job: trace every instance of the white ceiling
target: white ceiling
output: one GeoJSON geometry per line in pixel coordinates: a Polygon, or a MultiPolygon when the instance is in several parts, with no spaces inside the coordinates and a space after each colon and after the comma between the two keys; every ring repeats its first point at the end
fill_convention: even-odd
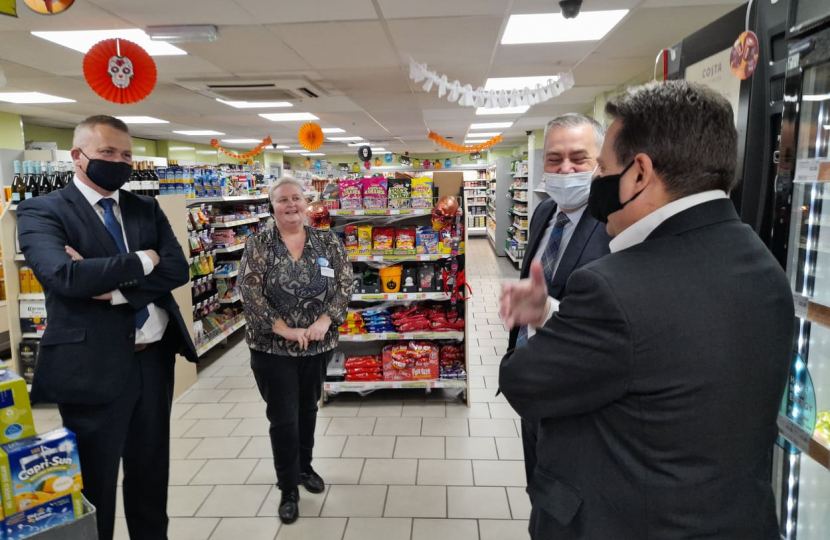
{"type": "MultiPolygon", "coordinates": [[[[319,116],[322,127],[338,127],[395,151],[427,152],[443,150],[427,139],[429,129],[461,143],[472,122],[515,121],[504,133],[506,147],[516,146],[524,140],[526,130],[539,129],[552,117],[569,111],[586,112],[592,108],[595,97],[651,69],[657,53],[742,4],[743,0],[584,0],[583,10],[626,9],[632,10],[602,41],[527,45],[499,45],[509,15],[559,11],[555,0],[79,0],[71,9],[55,17],[35,15],[19,2],[19,19],[0,16],[0,65],[9,81],[3,91],[39,91],[77,100],[77,103],[27,106],[0,103],[0,111],[22,114],[27,123],[69,128],[90,114],[145,115],[169,120],[170,124],[130,127],[136,136],[207,143],[210,137],[182,137],[172,130],[211,129],[227,133],[226,138],[263,138],[268,134],[277,142],[297,146],[296,133],[300,123],[274,123],[257,116],[261,112],[307,111],[319,116]],[[188,56],[155,57],[160,77],[152,96],[137,104],[122,107],[102,100],[88,87],[82,76],[82,54],[32,36],[31,31],[131,28],[172,24],[214,24],[220,26],[220,39],[213,43],[181,44],[188,56]],[[408,79],[408,61],[410,57],[451,78],[478,87],[489,77],[548,75],[573,68],[576,87],[520,116],[476,116],[473,108],[462,107],[425,91],[408,79]],[[235,109],[185,87],[188,79],[235,78],[304,77],[328,94],[321,98],[296,101],[293,109],[235,109]]],[[[330,155],[356,153],[344,143],[326,142],[323,151],[330,155]]]]}

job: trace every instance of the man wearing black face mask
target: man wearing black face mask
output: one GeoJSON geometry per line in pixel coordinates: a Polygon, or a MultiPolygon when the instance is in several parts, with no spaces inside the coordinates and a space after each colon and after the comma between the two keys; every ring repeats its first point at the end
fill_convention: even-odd
{"type": "Polygon", "coordinates": [[[17,210],[19,243],[28,263],[44,287],[49,322],[42,338],[32,391],[33,401],[58,403],[64,426],[76,433],[84,480],[84,494],[97,508],[98,538],[108,540],[113,538],[119,463],[123,458],[125,513],[130,536],[135,539],[167,539],[167,491],[169,464],[169,429],[176,352],[195,362],[197,354],[171,291],[189,281],[189,270],[180,245],[156,200],[120,190],[131,174],[132,144],[126,124],[109,116],[92,116],[76,127],[72,153],[77,172],[73,182],[60,191],[22,202],[17,210]]]}
{"type": "Polygon", "coordinates": [[[612,253],[574,272],[567,283],[568,295],[552,315],[536,264],[529,282],[505,286],[501,313],[509,325],[532,324],[541,326],[527,344],[507,353],[500,367],[500,388],[522,418],[539,419],[538,464],[528,490],[534,503],[530,524],[531,537],[589,540],[679,540],[688,538],[774,540],[779,538],[774,499],[769,480],[771,451],[777,437],[776,420],[791,358],[794,312],[789,285],[782,269],[749,227],[742,224],[728,196],[735,183],[737,137],[731,107],[723,95],[686,80],[646,84],[608,102],[606,112],[616,119],[607,132],[599,162],[602,176],[593,181],[587,210],[606,223],[612,253]]]}

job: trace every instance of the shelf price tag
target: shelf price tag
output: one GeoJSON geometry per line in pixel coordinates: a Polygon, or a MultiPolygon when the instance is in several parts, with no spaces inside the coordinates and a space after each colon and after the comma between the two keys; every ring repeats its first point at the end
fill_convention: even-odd
{"type": "Polygon", "coordinates": [[[354,210],[354,214],[352,214],[356,216],[360,216],[364,215],[364,210],[354,210]]]}
{"type": "Polygon", "coordinates": [[[391,215],[398,215],[400,214],[400,210],[396,209],[393,209],[389,211],[390,216],[391,215]]]}
{"type": "Polygon", "coordinates": [[[795,316],[803,319],[807,318],[808,311],[809,307],[809,299],[802,295],[797,293],[793,293],[794,306],[795,310],[795,316]]]}

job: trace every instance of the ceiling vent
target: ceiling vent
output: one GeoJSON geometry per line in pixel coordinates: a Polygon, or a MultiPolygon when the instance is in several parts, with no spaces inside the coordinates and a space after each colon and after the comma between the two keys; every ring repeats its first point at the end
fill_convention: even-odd
{"type": "Polygon", "coordinates": [[[177,84],[185,88],[211,98],[229,101],[294,101],[320,98],[328,95],[325,91],[305,77],[293,77],[245,78],[178,79],[177,84]]]}

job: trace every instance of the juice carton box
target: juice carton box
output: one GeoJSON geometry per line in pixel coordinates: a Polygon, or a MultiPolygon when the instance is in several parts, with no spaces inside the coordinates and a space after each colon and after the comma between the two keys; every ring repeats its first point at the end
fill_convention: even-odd
{"type": "Polygon", "coordinates": [[[81,491],[83,486],[76,440],[72,432],[64,428],[59,428],[49,432],[18,441],[0,445],[0,490],[8,531],[12,522],[20,524],[22,519],[15,514],[25,513],[26,524],[32,520],[51,521],[50,514],[61,514],[62,519],[71,520],[83,514],[81,491]]]}
{"type": "Polygon", "coordinates": [[[25,380],[15,373],[3,367],[0,371],[0,444],[7,443],[30,437],[36,434],[34,422],[28,393],[25,380]]]}
{"type": "Polygon", "coordinates": [[[4,535],[0,535],[0,540],[22,540],[52,528],[76,520],[72,495],[65,495],[36,506],[30,507],[23,511],[7,517],[4,524],[3,531],[4,535]]]}

